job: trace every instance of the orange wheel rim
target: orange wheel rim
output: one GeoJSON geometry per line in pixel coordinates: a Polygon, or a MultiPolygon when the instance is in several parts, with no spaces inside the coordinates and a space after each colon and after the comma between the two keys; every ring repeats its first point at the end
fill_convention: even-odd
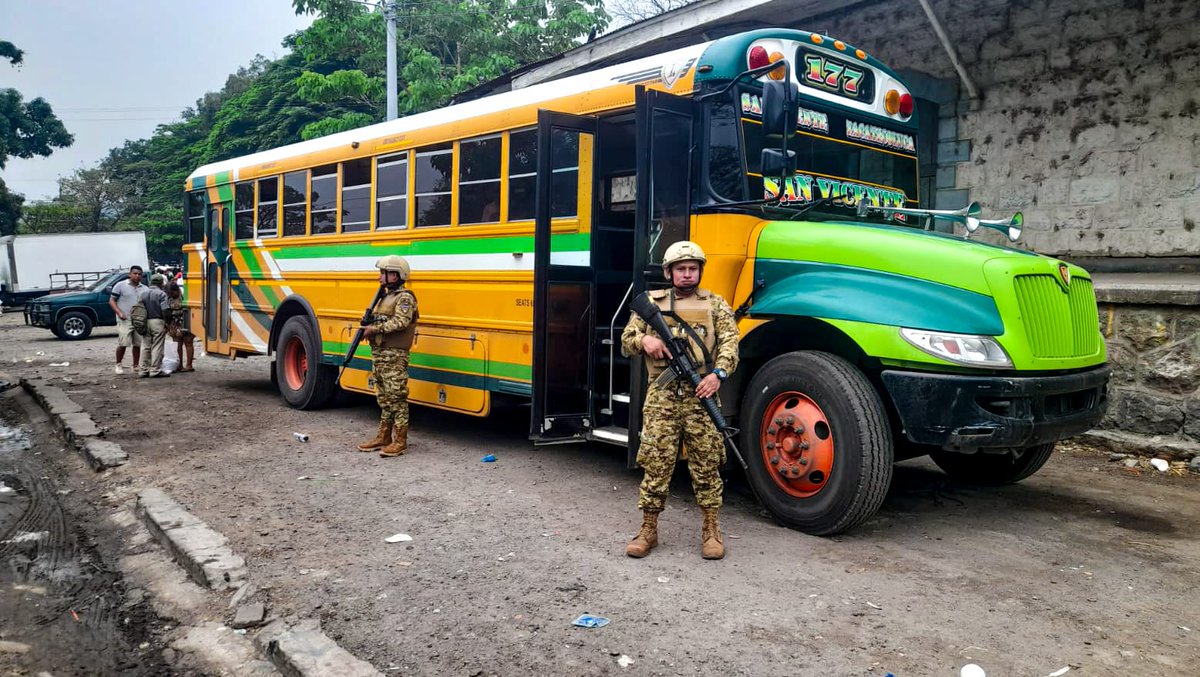
{"type": "Polygon", "coordinates": [[[829,481],[834,462],[835,450],[831,427],[822,409],[810,398],[799,392],[789,391],[777,395],[765,409],[760,427],[760,447],[765,466],[773,481],[788,494],[798,498],[809,498],[820,492],[829,481]]]}
{"type": "Polygon", "coordinates": [[[284,352],[284,377],[290,389],[299,390],[303,387],[307,372],[307,355],[302,340],[298,337],[292,337],[288,342],[284,352]]]}

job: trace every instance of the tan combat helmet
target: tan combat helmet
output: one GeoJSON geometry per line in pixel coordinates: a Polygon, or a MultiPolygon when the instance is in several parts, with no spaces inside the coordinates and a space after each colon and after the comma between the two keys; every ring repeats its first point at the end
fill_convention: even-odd
{"type": "Polygon", "coordinates": [[[410,266],[406,259],[398,255],[393,254],[381,257],[376,263],[375,267],[383,271],[398,272],[401,281],[407,281],[410,274],[410,266]]]}
{"type": "Polygon", "coordinates": [[[665,278],[669,280],[671,279],[670,267],[674,264],[682,261],[691,260],[696,261],[703,265],[706,261],[706,257],[702,249],[696,243],[689,241],[679,241],[670,245],[665,252],[662,265],[665,278]]]}

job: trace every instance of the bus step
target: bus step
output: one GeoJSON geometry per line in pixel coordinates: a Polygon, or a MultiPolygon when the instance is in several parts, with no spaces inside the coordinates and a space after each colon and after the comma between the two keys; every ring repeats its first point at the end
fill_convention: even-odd
{"type": "Polygon", "coordinates": [[[622,446],[627,446],[628,442],[628,429],[623,427],[613,426],[606,426],[593,429],[588,433],[589,438],[597,441],[615,444],[622,446]]]}

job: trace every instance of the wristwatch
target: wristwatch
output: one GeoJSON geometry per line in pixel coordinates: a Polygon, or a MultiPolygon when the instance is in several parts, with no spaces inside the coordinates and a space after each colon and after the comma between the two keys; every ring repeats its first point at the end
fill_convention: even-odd
{"type": "Polygon", "coordinates": [[[719,381],[723,382],[728,378],[728,374],[726,370],[719,368],[715,368],[712,373],[716,375],[719,381]]]}

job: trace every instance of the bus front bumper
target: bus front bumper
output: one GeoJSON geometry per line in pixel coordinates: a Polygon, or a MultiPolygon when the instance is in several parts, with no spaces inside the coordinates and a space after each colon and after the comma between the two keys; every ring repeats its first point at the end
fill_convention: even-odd
{"type": "Polygon", "coordinates": [[[888,370],[880,375],[898,413],[907,438],[913,442],[949,449],[1018,448],[1057,441],[1089,430],[1101,420],[1107,407],[1107,385],[1111,368],[1102,366],[1083,372],[1053,376],[997,376],[981,377],[888,370]]]}

